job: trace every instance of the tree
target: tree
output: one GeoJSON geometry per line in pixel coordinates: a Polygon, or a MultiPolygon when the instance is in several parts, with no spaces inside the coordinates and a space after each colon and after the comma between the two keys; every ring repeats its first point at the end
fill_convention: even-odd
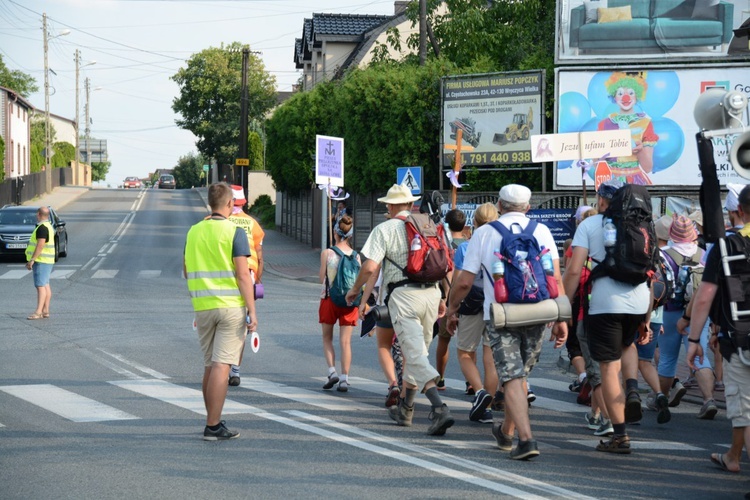
{"type": "MultiPolygon", "coordinates": [[[[41,172],[46,163],[46,158],[44,152],[46,144],[46,129],[44,117],[34,116],[31,122],[30,153],[30,173],[41,172]]],[[[50,125],[51,137],[51,143],[54,144],[54,140],[56,136],[56,132],[53,125],[50,125]]]]}
{"type": "Polygon", "coordinates": [[[200,178],[203,171],[203,166],[205,163],[203,156],[199,154],[197,156],[192,152],[184,156],[180,157],[175,167],[172,172],[175,178],[177,188],[188,188],[205,184],[205,178],[200,178]]]}
{"type": "MultiPolygon", "coordinates": [[[[175,122],[181,127],[191,131],[198,138],[197,149],[205,158],[214,158],[221,164],[233,164],[239,148],[241,97],[242,44],[235,42],[225,47],[209,48],[193,55],[188,61],[186,66],[171,77],[179,86],[179,93],[173,102],[172,109],[182,117],[175,122]]],[[[275,78],[267,72],[260,58],[251,52],[248,61],[248,120],[261,119],[276,103],[275,78]]]]}
{"type": "Polygon", "coordinates": [[[66,142],[55,142],[52,147],[53,153],[51,160],[52,168],[61,168],[68,167],[75,157],[75,146],[66,142]]]}
{"type": "Polygon", "coordinates": [[[104,181],[108,173],[111,162],[107,161],[105,162],[91,162],[91,170],[92,181],[104,181]]]}
{"type": "Polygon", "coordinates": [[[0,86],[5,87],[14,91],[26,98],[39,90],[35,79],[31,76],[18,70],[10,70],[5,64],[1,54],[0,56],[0,86]]]}

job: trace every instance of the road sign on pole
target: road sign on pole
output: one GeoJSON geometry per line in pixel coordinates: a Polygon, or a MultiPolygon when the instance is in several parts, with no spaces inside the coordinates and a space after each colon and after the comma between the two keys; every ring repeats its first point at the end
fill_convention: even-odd
{"type": "Polygon", "coordinates": [[[245,158],[237,158],[235,162],[235,165],[240,166],[249,166],[249,159],[245,158]]]}
{"type": "Polygon", "coordinates": [[[210,165],[207,164],[203,165],[203,170],[204,172],[208,172],[209,170],[209,166],[210,165]]]}
{"type": "Polygon", "coordinates": [[[408,187],[413,195],[417,195],[422,193],[422,167],[418,166],[414,166],[410,167],[397,167],[397,176],[396,183],[400,185],[402,184],[408,187]]]}

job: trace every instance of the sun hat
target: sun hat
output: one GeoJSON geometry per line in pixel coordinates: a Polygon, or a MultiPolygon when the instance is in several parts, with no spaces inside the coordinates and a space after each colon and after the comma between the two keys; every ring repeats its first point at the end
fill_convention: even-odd
{"type": "Polygon", "coordinates": [[[386,204],[403,204],[412,203],[420,199],[420,196],[416,196],[412,195],[411,190],[405,185],[394,184],[388,191],[385,197],[380,198],[376,201],[386,204]]]}
{"type": "Polygon", "coordinates": [[[581,222],[585,213],[593,209],[593,207],[586,205],[581,205],[583,206],[579,206],[575,213],[575,219],[577,222],[581,222]]]}
{"type": "Polygon", "coordinates": [[[502,187],[499,192],[499,196],[500,200],[515,204],[528,204],[531,197],[531,190],[525,186],[517,184],[509,184],[502,187]]]}
{"type": "Polygon", "coordinates": [[[688,218],[693,221],[697,224],[701,226],[703,226],[703,218],[702,211],[699,209],[694,211],[688,215],[688,218]]]}
{"type": "Polygon", "coordinates": [[[605,199],[610,200],[612,199],[616,191],[624,185],[623,182],[617,179],[610,179],[601,183],[597,191],[597,195],[605,199]]]}
{"type": "Polygon", "coordinates": [[[243,190],[242,186],[236,185],[232,185],[232,193],[234,202],[234,206],[244,206],[247,202],[243,190]]]}
{"type": "Polygon", "coordinates": [[[654,222],[656,236],[660,240],[668,241],[670,238],[670,231],[672,224],[672,216],[664,215],[654,222]]]}
{"type": "Polygon", "coordinates": [[[693,243],[698,237],[698,235],[693,222],[686,216],[678,214],[673,214],[672,219],[672,224],[669,233],[670,239],[675,243],[693,243]]]}
{"type": "Polygon", "coordinates": [[[725,204],[726,211],[737,211],[739,206],[739,194],[745,186],[744,184],[729,183],[725,186],[728,188],[728,192],[725,204]]]}

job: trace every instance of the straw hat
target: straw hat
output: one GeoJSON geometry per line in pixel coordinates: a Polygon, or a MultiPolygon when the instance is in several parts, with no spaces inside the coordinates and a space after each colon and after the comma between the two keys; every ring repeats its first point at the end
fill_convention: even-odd
{"type": "Polygon", "coordinates": [[[673,214],[671,227],[669,232],[669,236],[672,241],[676,243],[690,243],[695,241],[698,237],[693,221],[683,215],[673,214]]]}
{"type": "Polygon", "coordinates": [[[410,189],[404,185],[394,184],[388,191],[385,197],[380,198],[376,201],[386,204],[392,204],[392,205],[413,203],[421,198],[418,196],[413,196],[410,189]]]}

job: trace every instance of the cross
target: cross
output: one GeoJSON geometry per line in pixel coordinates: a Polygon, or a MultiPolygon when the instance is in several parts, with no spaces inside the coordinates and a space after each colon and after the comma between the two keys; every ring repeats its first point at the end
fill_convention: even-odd
{"type": "MultiPolygon", "coordinates": [[[[453,172],[454,170],[457,179],[461,169],[462,163],[461,158],[462,150],[469,151],[475,149],[471,146],[467,145],[462,145],[463,130],[458,126],[456,133],[456,144],[454,145],[448,144],[444,145],[444,149],[451,150],[455,150],[453,172]]],[[[457,202],[457,189],[455,185],[452,185],[451,202],[451,209],[455,209],[457,202]]]]}

